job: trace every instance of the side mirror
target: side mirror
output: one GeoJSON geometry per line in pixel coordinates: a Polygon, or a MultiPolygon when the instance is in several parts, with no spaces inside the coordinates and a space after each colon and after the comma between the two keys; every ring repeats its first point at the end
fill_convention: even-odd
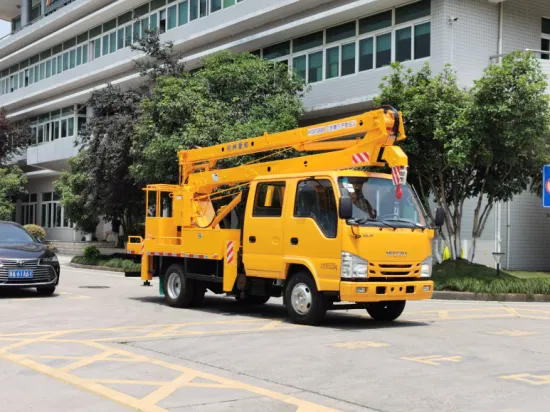
{"type": "Polygon", "coordinates": [[[342,196],[339,200],[339,217],[346,220],[352,218],[353,214],[352,202],[351,197],[347,196],[342,196]]]}
{"type": "Polygon", "coordinates": [[[436,227],[440,227],[443,226],[444,222],[445,222],[446,216],[444,209],[440,207],[438,207],[436,211],[435,219],[435,223],[436,227]]]}

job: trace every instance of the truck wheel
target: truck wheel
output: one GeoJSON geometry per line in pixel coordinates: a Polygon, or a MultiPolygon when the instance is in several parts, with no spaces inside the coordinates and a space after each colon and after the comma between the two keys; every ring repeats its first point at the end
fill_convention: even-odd
{"type": "Polygon", "coordinates": [[[310,274],[306,272],[299,272],[290,279],[285,289],[285,297],[286,305],[289,315],[293,322],[306,325],[315,325],[319,324],[326,314],[327,306],[323,294],[318,291],[314,280],[310,274]]]}
{"type": "Polygon", "coordinates": [[[191,306],[193,302],[195,293],[195,286],[194,282],[186,278],[180,265],[174,264],[169,267],[166,272],[164,278],[164,283],[165,299],[169,306],[183,308],[191,306]]]}
{"type": "Polygon", "coordinates": [[[406,301],[388,301],[385,302],[368,303],[366,309],[369,314],[374,320],[379,321],[388,322],[393,321],[399,317],[402,313],[405,307],[406,301]]]}
{"type": "Polygon", "coordinates": [[[238,296],[235,297],[238,302],[243,304],[256,305],[265,304],[270,298],[270,296],[262,296],[250,295],[243,298],[241,298],[238,296]]]}
{"type": "Polygon", "coordinates": [[[201,306],[204,302],[206,290],[206,288],[198,283],[195,283],[193,300],[192,303],[193,306],[201,306]]]}

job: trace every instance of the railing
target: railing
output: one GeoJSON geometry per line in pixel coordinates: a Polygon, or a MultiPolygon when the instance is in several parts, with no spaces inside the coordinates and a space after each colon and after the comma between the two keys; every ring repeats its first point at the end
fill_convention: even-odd
{"type": "MultiPolygon", "coordinates": [[[[550,51],[543,50],[529,49],[522,49],[521,51],[531,53],[533,54],[537,57],[544,60],[550,60],[550,51]]],[[[492,64],[493,63],[498,62],[501,58],[511,53],[503,53],[496,55],[490,56],[490,60],[492,64]]]]}
{"type": "MultiPolygon", "coordinates": [[[[16,29],[0,38],[0,41],[4,40],[4,39],[9,37],[36,23],[46,17],[62,9],[68,5],[78,0],[68,0],[62,4],[57,5],[55,8],[48,10],[44,13],[27,24],[16,29]]],[[[116,1],[118,0],[112,0],[111,3],[116,1]]]]}

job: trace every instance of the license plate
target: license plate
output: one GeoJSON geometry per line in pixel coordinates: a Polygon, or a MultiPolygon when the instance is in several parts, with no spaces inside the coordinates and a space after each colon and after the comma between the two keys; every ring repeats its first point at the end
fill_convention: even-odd
{"type": "Polygon", "coordinates": [[[9,270],[8,273],[8,278],[16,278],[29,279],[33,278],[33,270],[9,270]]]}

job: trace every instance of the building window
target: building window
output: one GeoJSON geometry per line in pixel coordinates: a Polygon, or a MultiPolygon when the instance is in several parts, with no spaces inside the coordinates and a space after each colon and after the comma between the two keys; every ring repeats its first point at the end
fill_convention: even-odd
{"type": "MultiPolygon", "coordinates": [[[[546,18],[542,18],[542,25],[541,30],[542,34],[541,43],[541,50],[544,51],[550,51],[550,19],[546,18]]],[[[542,53],[541,58],[546,60],[550,60],[550,54],[546,54],[542,53]]]]}
{"type": "Polygon", "coordinates": [[[32,224],[36,224],[37,199],[37,194],[28,194],[23,198],[21,206],[21,216],[20,223],[23,225],[32,224]]]}
{"type": "Polygon", "coordinates": [[[59,196],[54,192],[50,192],[46,193],[42,193],[41,201],[41,223],[43,228],[70,228],[74,227],[65,214],[64,209],[59,200],[59,196]]]}
{"type": "Polygon", "coordinates": [[[67,107],[43,114],[36,118],[29,119],[31,124],[31,129],[32,137],[29,145],[45,143],[68,137],[73,137],[80,131],[86,122],[86,109],[84,105],[78,113],[75,113],[74,106],[67,107]]]}
{"type": "Polygon", "coordinates": [[[364,71],[387,67],[394,61],[403,62],[431,57],[431,45],[430,0],[422,0],[411,4],[379,13],[280,43],[265,48],[257,52],[262,58],[280,61],[284,60],[292,62],[291,66],[296,74],[309,83],[350,75],[364,71]]]}

